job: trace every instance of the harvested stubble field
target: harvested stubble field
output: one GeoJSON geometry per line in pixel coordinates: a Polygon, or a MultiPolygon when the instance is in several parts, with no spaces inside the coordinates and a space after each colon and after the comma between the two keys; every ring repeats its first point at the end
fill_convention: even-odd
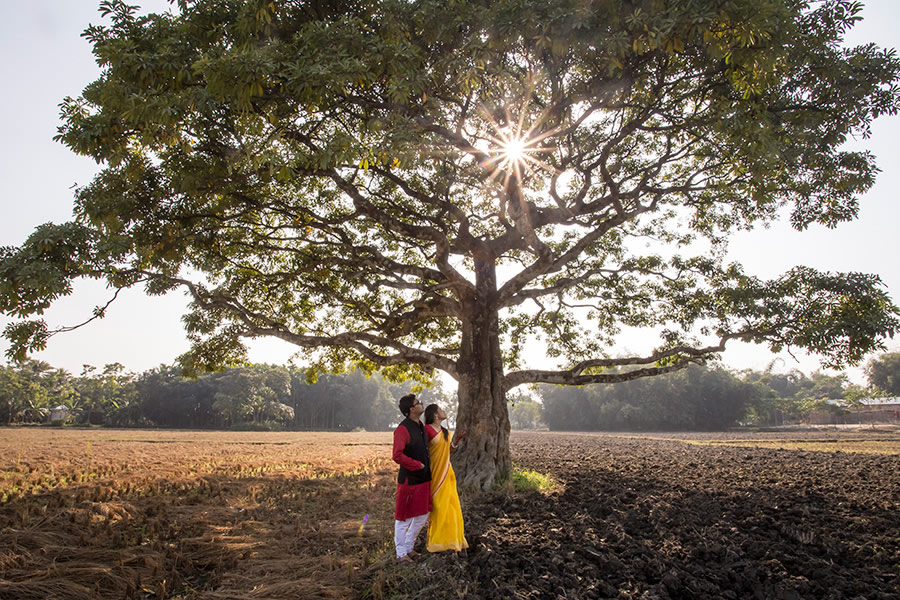
{"type": "Polygon", "coordinates": [[[389,458],[390,433],[235,433],[52,429],[0,429],[0,599],[174,598],[189,599],[374,598],[675,598],[877,599],[900,598],[900,437],[896,432],[809,432],[790,434],[647,435],[513,433],[513,458],[519,468],[549,474],[557,484],[551,492],[515,491],[508,487],[462,497],[470,549],[467,560],[445,555],[427,557],[417,568],[400,567],[392,558],[394,467],[389,458]]]}

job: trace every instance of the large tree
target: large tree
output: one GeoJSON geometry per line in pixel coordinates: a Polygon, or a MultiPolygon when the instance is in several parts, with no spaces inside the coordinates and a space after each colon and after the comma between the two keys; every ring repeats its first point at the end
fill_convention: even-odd
{"type": "MultiPolygon", "coordinates": [[[[152,295],[183,286],[194,300],[185,322],[194,347],[182,362],[191,369],[241,362],[245,337],[275,336],[304,348],[313,365],[338,370],[352,363],[400,378],[445,371],[459,382],[458,426],[470,432],[455,462],[463,484],[485,486],[510,467],[506,392],[522,384],[615,382],[669,372],[714,357],[733,339],[807,349],[833,364],[858,361],[898,328],[897,312],[876,275],[821,273],[801,266],[767,282],[724,260],[728,234],[787,215],[798,230],[817,222],[831,227],[856,216],[858,196],[872,185],[876,169],[871,154],[844,150],[849,135],[866,135],[873,118],[898,109],[898,58],[872,45],[845,49],[841,37],[857,18],[859,3],[840,0],[588,0],[428,1],[180,0],[172,14],[144,16],[118,0],[100,3],[111,24],[86,29],[103,74],[77,97],[64,100],[59,141],[104,165],[94,181],[77,191],[74,222],[40,227],[21,247],[2,250],[1,310],[28,319],[66,293],[76,277],[105,278],[115,289],[143,283],[152,295]],[[610,357],[610,348],[623,325],[659,331],[659,345],[639,355],[610,357]],[[523,360],[524,344],[544,344],[549,359],[534,369],[523,360]]],[[[52,331],[41,321],[23,320],[5,330],[15,356],[43,346],[52,331]]]]}

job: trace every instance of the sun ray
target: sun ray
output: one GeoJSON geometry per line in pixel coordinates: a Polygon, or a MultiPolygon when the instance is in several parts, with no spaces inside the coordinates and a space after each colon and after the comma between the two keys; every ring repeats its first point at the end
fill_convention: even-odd
{"type": "Polygon", "coordinates": [[[554,171],[552,167],[538,156],[554,151],[552,147],[546,146],[542,143],[560,130],[557,126],[537,133],[545,122],[548,110],[544,110],[526,129],[527,111],[523,108],[514,110],[516,116],[511,115],[509,107],[503,107],[501,123],[486,108],[482,113],[494,131],[487,136],[490,158],[482,162],[483,167],[491,171],[487,181],[498,179],[502,176],[505,188],[513,177],[520,182],[527,176],[539,170],[554,171]]]}

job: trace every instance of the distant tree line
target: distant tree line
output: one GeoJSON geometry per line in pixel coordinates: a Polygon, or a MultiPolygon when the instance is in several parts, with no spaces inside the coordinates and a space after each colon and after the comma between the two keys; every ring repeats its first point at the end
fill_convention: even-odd
{"type": "Polygon", "coordinates": [[[549,429],[579,431],[719,430],[740,425],[771,426],[800,422],[815,410],[840,414],[863,398],[877,395],[900,396],[900,353],[887,353],[874,358],[866,365],[867,387],[851,384],[845,374],[832,375],[816,372],[808,376],[796,369],[783,374],[774,372],[772,363],[765,371],[748,370],[735,372],[723,369],[695,366],[663,376],[635,380],[619,384],[586,386],[579,388],[543,385],[537,390],[541,400],[541,420],[549,429]]]}
{"type": "MultiPolygon", "coordinates": [[[[56,416],[66,423],[137,427],[285,430],[385,430],[402,418],[397,407],[397,399],[409,391],[409,384],[391,384],[376,374],[369,377],[358,371],[337,375],[325,375],[310,383],[305,370],[269,365],[240,367],[192,378],[182,376],[178,368],[164,365],[137,375],[128,372],[118,363],[108,365],[101,371],[87,365],[79,377],[40,361],[30,360],[0,368],[0,424],[46,423],[56,416]]],[[[453,411],[456,403],[438,385],[420,394],[424,402],[441,402],[453,411]]]]}
{"type": "MultiPolygon", "coordinates": [[[[183,377],[178,368],[164,365],[140,374],[128,373],[120,363],[107,364],[101,371],[87,364],[78,377],[41,361],[30,360],[0,367],[0,424],[57,423],[139,427],[283,430],[387,430],[400,420],[396,400],[409,391],[409,384],[388,383],[377,374],[369,377],[358,371],[337,375],[323,375],[309,382],[306,370],[270,365],[239,367],[194,378],[183,377]]],[[[696,366],[662,376],[615,384],[578,387],[542,385],[532,394],[519,390],[509,396],[509,415],[512,429],[591,430],[718,430],[739,425],[771,426],[800,421],[813,410],[841,411],[868,394],[900,395],[900,353],[889,353],[873,358],[866,366],[869,388],[850,384],[844,374],[832,376],[817,372],[808,376],[798,370],[777,374],[771,365],[764,371],[738,371],[696,366]]],[[[454,426],[457,402],[455,394],[446,392],[439,383],[421,394],[424,403],[440,402],[448,414],[450,427],[454,426]]]]}
{"type": "Polygon", "coordinates": [[[718,430],[735,425],[742,419],[758,394],[757,387],[743,382],[729,371],[693,366],[664,376],[634,380],[618,384],[585,386],[580,388],[565,388],[557,386],[540,386],[539,392],[542,399],[544,420],[551,430],[589,431],[594,430],[718,430]]]}

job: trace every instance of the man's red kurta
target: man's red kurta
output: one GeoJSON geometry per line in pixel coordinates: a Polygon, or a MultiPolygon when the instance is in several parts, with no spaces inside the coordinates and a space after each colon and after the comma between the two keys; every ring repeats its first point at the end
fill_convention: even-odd
{"type": "MultiPolygon", "coordinates": [[[[398,487],[395,511],[395,519],[401,521],[417,516],[429,513],[432,508],[430,488],[430,482],[411,485],[405,483],[398,483],[398,487]]],[[[408,430],[402,425],[394,430],[392,458],[396,463],[410,471],[417,471],[424,467],[423,463],[404,454],[403,450],[411,440],[408,430]]]]}

